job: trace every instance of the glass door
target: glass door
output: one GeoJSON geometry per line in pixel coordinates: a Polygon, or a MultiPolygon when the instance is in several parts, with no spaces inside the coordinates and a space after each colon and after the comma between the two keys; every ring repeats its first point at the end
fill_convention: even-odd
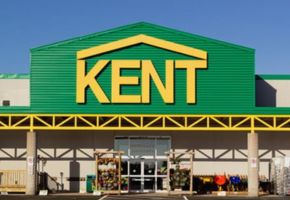
{"type": "Polygon", "coordinates": [[[129,188],[131,192],[142,192],[142,164],[141,160],[130,160],[129,163],[130,163],[129,166],[129,188]]]}
{"type": "Polygon", "coordinates": [[[167,158],[165,152],[169,151],[171,142],[170,137],[153,137],[146,136],[141,137],[137,136],[122,137],[120,136],[115,138],[115,149],[124,151],[124,155],[122,157],[122,177],[127,180],[127,188],[131,192],[146,192],[165,191],[167,187],[167,158]]]}
{"type": "Polygon", "coordinates": [[[155,160],[143,160],[142,163],[144,171],[143,169],[144,176],[143,181],[144,186],[143,187],[143,192],[151,192],[155,191],[156,177],[156,164],[155,160]]]}
{"type": "Polygon", "coordinates": [[[147,160],[142,159],[138,160],[130,160],[130,167],[129,184],[130,192],[141,192],[139,193],[147,192],[151,192],[155,191],[155,186],[156,180],[155,171],[156,165],[154,160],[147,160]]]}

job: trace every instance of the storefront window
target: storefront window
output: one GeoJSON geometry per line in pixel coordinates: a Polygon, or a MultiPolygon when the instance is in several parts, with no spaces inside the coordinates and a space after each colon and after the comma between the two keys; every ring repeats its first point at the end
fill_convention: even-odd
{"type": "Polygon", "coordinates": [[[127,156],[141,157],[146,156],[165,156],[165,152],[168,152],[170,149],[170,138],[162,138],[158,137],[154,138],[142,137],[116,137],[115,140],[115,150],[123,151],[125,153],[122,155],[127,156]]]}
{"type": "Polygon", "coordinates": [[[128,155],[129,143],[129,139],[126,137],[119,137],[115,139],[115,145],[114,149],[118,151],[123,151],[124,153],[123,155],[127,156],[128,155]]]}
{"type": "Polygon", "coordinates": [[[163,156],[167,155],[165,153],[170,150],[170,140],[167,138],[157,138],[156,144],[157,154],[159,156],[163,156]]]}
{"type": "Polygon", "coordinates": [[[157,163],[157,174],[160,175],[167,175],[167,161],[165,160],[158,160],[157,163]]]}
{"type": "Polygon", "coordinates": [[[154,156],[155,154],[155,140],[153,139],[143,138],[141,139],[131,139],[130,142],[130,155],[133,156],[154,156]]]}

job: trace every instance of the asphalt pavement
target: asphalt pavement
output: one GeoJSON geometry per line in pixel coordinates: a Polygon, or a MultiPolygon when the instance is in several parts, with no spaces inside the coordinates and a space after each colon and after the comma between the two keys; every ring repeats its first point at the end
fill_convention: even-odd
{"type": "Polygon", "coordinates": [[[122,195],[107,195],[103,196],[83,195],[58,195],[38,196],[16,195],[12,195],[8,194],[10,195],[0,195],[0,200],[217,200],[215,199],[220,200],[226,199],[231,200],[247,200],[251,199],[256,200],[254,199],[261,200],[281,200],[288,199],[290,200],[290,196],[287,197],[271,195],[263,196],[257,198],[253,198],[245,196],[235,196],[221,197],[209,195],[196,195],[192,196],[180,195],[172,196],[174,195],[167,196],[169,195],[144,194],[122,195]]]}

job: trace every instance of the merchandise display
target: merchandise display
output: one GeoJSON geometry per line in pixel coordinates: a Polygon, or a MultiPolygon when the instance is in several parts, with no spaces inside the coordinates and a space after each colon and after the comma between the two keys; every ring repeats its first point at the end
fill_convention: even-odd
{"type": "Polygon", "coordinates": [[[270,166],[271,170],[270,171],[270,176],[271,174],[270,180],[273,186],[273,190],[274,194],[283,195],[290,195],[290,157],[275,157],[277,158],[272,158],[270,166]]]}
{"type": "Polygon", "coordinates": [[[101,190],[118,190],[118,161],[119,163],[118,159],[112,158],[100,158],[98,164],[98,188],[101,190]]]}
{"type": "Polygon", "coordinates": [[[121,184],[123,184],[124,185],[126,181],[121,180],[121,154],[124,152],[118,151],[96,151],[96,184],[95,182],[96,187],[95,191],[100,191],[110,193],[121,193],[121,184]]]}
{"type": "Polygon", "coordinates": [[[170,184],[171,190],[189,190],[190,178],[189,173],[190,175],[190,170],[186,169],[180,169],[180,165],[178,164],[176,164],[176,168],[174,169],[170,169],[170,184]]]}

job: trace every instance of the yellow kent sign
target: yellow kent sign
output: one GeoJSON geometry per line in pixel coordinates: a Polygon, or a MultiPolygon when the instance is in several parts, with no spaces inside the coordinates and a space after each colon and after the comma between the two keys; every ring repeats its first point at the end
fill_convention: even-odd
{"type": "Polygon", "coordinates": [[[164,103],[174,103],[174,74],[175,70],[186,70],[186,77],[187,97],[186,102],[191,104],[196,102],[196,69],[207,69],[207,53],[204,51],[178,44],[141,34],[139,35],[120,40],[83,50],[77,52],[77,88],[76,103],[85,103],[86,99],[86,88],[89,87],[92,91],[100,103],[150,103],[150,97],[151,79],[162,97],[164,103]],[[151,60],[131,60],[127,59],[121,60],[98,60],[97,62],[90,71],[86,73],[86,61],[85,59],[119,49],[138,44],[141,43],[164,49],[198,58],[198,60],[165,60],[165,83],[162,82],[151,60]],[[108,98],[103,90],[101,85],[97,82],[96,77],[111,63],[111,99],[108,98]],[[121,86],[125,85],[141,85],[141,94],[135,95],[121,94],[121,86]],[[133,76],[122,76],[121,71],[125,69],[141,69],[141,77],[133,76]]]}

